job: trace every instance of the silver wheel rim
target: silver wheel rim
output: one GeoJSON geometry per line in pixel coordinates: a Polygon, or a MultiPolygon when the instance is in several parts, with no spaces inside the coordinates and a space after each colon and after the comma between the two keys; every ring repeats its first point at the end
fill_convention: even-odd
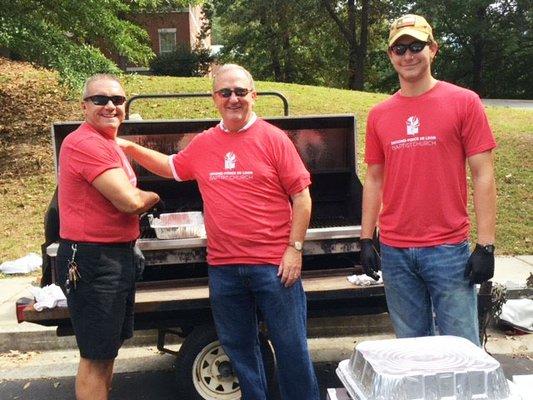
{"type": "Polygon", "coordinates": [[[214,341],[205,346],[195,359],[193,363],[193,383],[196,390],[205,400],[238,400],[242,397],[237,377],[232,373],[224,377],[221,367],[227,367],[228,363],[230,362],[219,341],[214,341]]]}

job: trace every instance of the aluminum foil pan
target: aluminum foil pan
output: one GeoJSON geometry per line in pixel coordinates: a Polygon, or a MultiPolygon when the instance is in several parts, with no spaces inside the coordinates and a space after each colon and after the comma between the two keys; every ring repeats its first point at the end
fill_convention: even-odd
{"type": "Polygon", "coordinates": [[[371,341],[363,342],[357,345],[350,359],[341,361],[336,371],[338,376],[352,397],[359,400],[471,400],[478,399],[507,400],[522,400],[519,395],[512,393],[499,362],[466,339],[453,336],[432,336],[414,338],[371,341]]]}
{"type": "Polygon", "coordinates": [[[150,227],[154,229],[158,239],[178,239],[200,237],[205,237],[205,230],[202,212],[180,212],[178,213],[169,213],[161,214],[159,218],[156,218],[152,215],[148,215],[150,227]]]}

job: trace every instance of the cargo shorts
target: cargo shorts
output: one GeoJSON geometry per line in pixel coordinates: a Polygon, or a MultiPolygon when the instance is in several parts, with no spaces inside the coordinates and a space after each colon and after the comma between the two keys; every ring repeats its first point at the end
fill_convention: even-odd
{"type": "Polygon", "coordinates": [[[135,294],[135,261],[133,243],[117,244],[102,244],[74,242],[61,240],[57,255],[57,266],[59,283],[66,295],[72,324],[81,357],[93,360],[107,360],[115,358],[124,340],[133,337],[133,331],[135,294]],[[69,264],[73,253],[72,244],[77,246],[75,258],[79,274],[79,279],[75,286],[72,284],[66,285],[69,264]]]}

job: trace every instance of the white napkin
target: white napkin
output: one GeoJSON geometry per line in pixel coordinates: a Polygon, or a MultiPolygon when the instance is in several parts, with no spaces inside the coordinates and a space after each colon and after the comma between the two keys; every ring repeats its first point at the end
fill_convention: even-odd
{"type": "Polygon", "coordinates": [[[508,300],[503,304],[500,319],[523,331],[533,333],[533,299],[521,298],[523,299],[512,299],[508,300]]]}
{"type": "Polygon", "coordinates": [[[34,307],[36,311],[41,311],[45,308],[66,307],[67,305],[66,297],[60,287],[54,284],[46,286],[42,288],[36,287],[30,287],[29,289],[36,301],[34,307]]]}
{"type": "Polygon", "coordinates": [[[377,281],[370,277],[364,274],[360,275],[352,275],[347,277],[347,280],[351,283],[357,286],[368,286],[372,285],[383,284],[382,276],[381,275],[381,271],[376,272],[379,276],[379,280],[377,281]]]}
{"type": "Polygon", "coordinates": [[[7,274],[22,274],[31,272],[40,268],[42,264],[42,260],[41,256],[35,253],[30,253],[25,256],[21,258],[14,260],[6,261],[0,264],[0,272],[7,274]]]}

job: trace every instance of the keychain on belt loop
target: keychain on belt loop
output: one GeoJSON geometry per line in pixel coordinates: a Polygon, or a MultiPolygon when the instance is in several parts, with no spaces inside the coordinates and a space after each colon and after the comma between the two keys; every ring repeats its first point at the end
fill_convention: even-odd
{"type": "Polygon", "coordinates": [[[71,248],[73,252],[68,264],[68,274],[66,282],[66,288],[67,294],[70,292],[71,288],[76,289],[77,283],[80,280],[81,276],[78,270],[78,266],[75,260],[77,249],[77,244],[72,244],[71,248]]]}

